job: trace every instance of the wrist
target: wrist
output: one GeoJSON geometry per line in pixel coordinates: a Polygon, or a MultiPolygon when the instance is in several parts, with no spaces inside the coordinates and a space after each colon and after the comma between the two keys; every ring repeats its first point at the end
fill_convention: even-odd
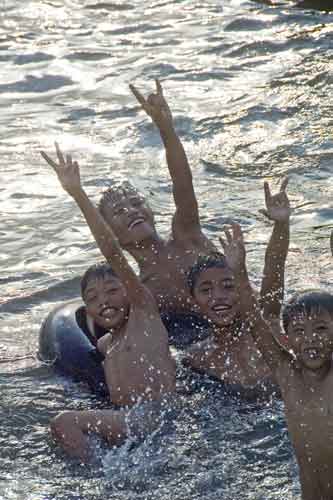
{"type": "Polygon", "coordinates": [[[167,124],[159,124],[158,126],[161,137],[163,141],[163,142],[167,142],[176,138],[177,138],[177,134],[176,133],[172,122],[171,122],[167,124]]]}
{"type": "Polygon", "coordinates": [[[79,187],[74,189],[70,192],[69,193],[72,198],[76,201],[78,202],[81,200],[86,198],[87,197],[85,192],[82,187],[82,186],[79,187]]]}

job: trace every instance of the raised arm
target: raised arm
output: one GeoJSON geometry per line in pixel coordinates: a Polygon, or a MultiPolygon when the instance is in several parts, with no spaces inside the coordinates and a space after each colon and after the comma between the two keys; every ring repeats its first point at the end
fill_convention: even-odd
{"type": "Polygon", "coordinates": [[[158,128],[165,148],[167,163],[173,186],[173,194],[176,207],[176,211],[173,220],[173,230],[176,236],[181,236],[201,232],[198,207],[192,180],[192,175],[185,151],[181,142],[175,130],[171,112],[164,96],[161,83],[156,79],[156,93],[149,95],[147,101],[143,96],[133,85],[129,85],[131,90],[146,113],[150,116],[152,120],[158,128]]]}
{"type": "Polygon", "coordinates": [[[268,183],[264,183],[266,209],[259,211],[274,223],[272,234],[266,249],[263,276],[260,295],[260,300],[263,307],[263,314],[266,319],[275,319],[279,318],[284,295],[284,285],[285,265],[289,247],[289,239],[290,227],[289,223],[291,210],[289,201],[286,190],[288,183],[288,177],[282,181],[280,191],[276,194],[272,196],[268,183]]]}
{"type": "Polygon", "coordinates": [[[44,152],[42,150],[41,155],[54,170],[63,188],[76,202],[85,218],[88,225],[102,253],[107,261],[111,264],[114,271],[125,286],[131,303],[138,303],[145,294],[146,289],[137,276],[129,264],[112,230],[106,223],[86,194],[81,184],[79,165],[77,161],[73,161],[71,155],[64,156],[56,142],[57,161],[55,161],[44,152]]]}
{"type": "Polygon", "coordinates": [[[225,230],[225,238],[219,238],[228,264],[234,275],[235,284],[239,297],[242,314],[257,345],[268,365],[274,373],[286,355],[274,338],[272,330],[270,326],[264,319],[261,313],[259,304],[256,299],[255,294],[249,281],[246,265],[246,252],[241,229],[238,224],[233,224],[231,230],[225,230]]]}

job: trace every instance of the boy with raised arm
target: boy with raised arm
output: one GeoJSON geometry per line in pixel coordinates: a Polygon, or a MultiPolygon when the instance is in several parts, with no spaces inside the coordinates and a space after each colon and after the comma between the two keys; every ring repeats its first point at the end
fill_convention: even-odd
{"type": "Polygon", "coordinates": [[[153,215],[144,197],[127,183],[122,186],[110,187],[103,195],[99,204],[99,210],[116,235],[122,248],[128,251],[138,263],[142,281],[150,290],[158,303],[162,318],[169,331],[171,342],[180,347],[190,343],[204,335],[205,323],[195,311],[193,299],[189,293],[186,282],[187,271],[195,262],[200,254],[208,254],[216,249],[203,233],[201,228],[197,202],[194,191],[191,172],[184,149],[175,130],[171,113],[164,96],[160,82],[156,80],[156,93],[150,95],[147,100],[143,96],[134,86],[129,86],[144,110],[157,126],[165,148],[168,168],[171,176],[176,210],[172,220],[171,237],[167,240],[162,239],[156,231],[153,215]]]}
{"type": "MultiPolygon", "coordinates": [[[[230,391],[246,397],[258,397],[277,388],[272,383],[272,374],[248,331],[245,321],[244,311],[241,305],[232,270],[223,254],[217,253],[198,258],[197,262],[191,269],[188,276],[188,286],[200,311],[212,324],[212,337],[188,349],[184,363],[197,371],[205,373],[223,382],[230,391]]],[[[278,324],[284,292],[284,270],[289,244],[289,227],[290,205],[286,190],[288,182],[287,178],[283,180],[279,193],[272,195],[268,184],[264,183],[266,209],[261,211],[266,217],[274,222],[274,228],[265,255],[265,264],[260,296],[264,315],[272,326],[278,324]]]]}
{"type": "Polygon", "coordinates": [[[232,231],[226,231],[222,244],[229,266],[232,270],[235,278],[235,284],[239,292],[241,306],[244,310],[251,333],[280,387],[285,406],[287,424],[298,462],[303,500],[333,500],[333,368],[332,364],[333,342],[333,296],[328,292],[315,291],[296,296],[288,303],[283,312],[283,326],[288,339],[288,349],[284,348],[276,342],[269,324],[262,316],[254,293],[249,282],[245,260],[245,248],[241,230],[238,225],[232,225],[232,231]]]}
{"type": "Polygon", "coordinates": [[[169,351],[167,332],[161,320],[156,302],[150,291],[141,282],[128,263],[114,234],[87,196],[81,184],[78,162],[73,162],[70,155],[64,157],[56,143],[58,162],[50,158],[46,153],[42,152],[42,156],[54,169],[64,190],[74,199],[80,208],[103,255],[111,264],[103,275],[90,280],[88,289],[90,305],[94,305],[96,314],[102,318],[111,332],[99,340],[98,347],[105,356],[104,367],[111,403],[124,408],[117,411],[110,410],[92,411],[71,411],[62,413],[51,422],[52,433],[66,451],[72,456],[87,462],[90,452],[86,435],[91,432],[98,433],[112,444],[120,444],[129,434],[134,437],[141,437],[155,430],[161,422],[161,415],[166,408],[169,397],[175,390],[175,363],[169,351]],[[139,408],[130,408],[140,402],[139,408]]]}

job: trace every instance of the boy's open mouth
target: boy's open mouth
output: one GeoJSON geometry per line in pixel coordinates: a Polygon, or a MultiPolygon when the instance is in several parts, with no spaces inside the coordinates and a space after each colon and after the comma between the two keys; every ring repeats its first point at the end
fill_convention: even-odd
{"type": "Polygon", "coordinates": [[[106,307],[102,309],[100,313],[100,316],[106,319],[110,318],[113,315],[117,312],[116,308],[112,307],[106,307]]]}
{"type": "Polygon", "coordinates": [[[232,306],[228,304],[221,304],[213,306],[212,305],[211,309],[215,314],[219,316],[223,316],[224,315],[232,310],[232,306]]]}
{"type": "Polygon", "coordinates": [[[141,223],[145,222],[145,221],[144,217],[140,216],[131,221],[128,226],[128,229],[131,230],[136,226],[141,223]]]}

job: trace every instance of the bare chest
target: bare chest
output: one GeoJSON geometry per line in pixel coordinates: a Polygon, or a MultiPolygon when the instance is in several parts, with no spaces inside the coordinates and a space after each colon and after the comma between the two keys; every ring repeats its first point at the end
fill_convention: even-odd
{"type": "Polygon", "coordinates": [[[240,384],[243,386],[252,386],[257,384],[270,376],[270,372],[260,352],[252,345],[245,344],[240,346],[225,348],[215,347],[209,350],[203,352],[201,358],[205,371],[230,384],[240,384]]]}
{"type": "Polygon", "coordinates": [[[314,467],[326,468],[325,464],[329,464],[333,467],[333,414],[332,377],[328,377],[325,381],[317,386],[305,386],[304,381],[298,376],[289,378],[289,386],[282,388],[283,395],[286,409],[286,414],[289,430],[296,452],[298,456],[312,462],[314,467]]]}

